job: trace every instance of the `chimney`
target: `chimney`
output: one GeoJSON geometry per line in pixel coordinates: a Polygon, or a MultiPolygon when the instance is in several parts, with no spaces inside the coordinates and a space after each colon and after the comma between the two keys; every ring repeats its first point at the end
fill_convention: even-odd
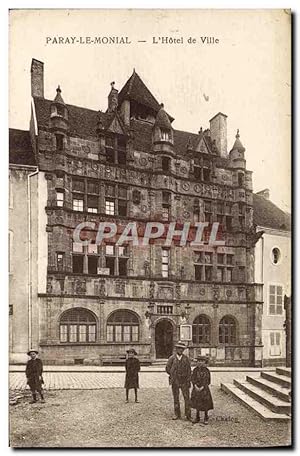
{"type": "Polygon", "coordinates": [[[44,63],[35,59],[32,59],[31,68],[31,95],[34,97],[40,97],[44,98],[44,63]]]}
{"type": "Polygon", "coordinates": [[[227,157],[227,116],[220,112],[214,116],[210,121],[210,132],[211,140],[214,141],[219,152],[222,157],[227,157]]]}
{"type": "Polygon", "coordinates": [[[118,104],[118,90],[114,88],[115,82],[111,82],[111,90],[108,96],[108,112],[113,112],[117,110],[118,104]]]}
{"type": "Polygon", "coordinates": [[[256,194],[261,196],[265,198],[267,200],[271,199],[270,198],[270,190],[266,188],[266,189],[260,191],[256,193],[256,194]]]}

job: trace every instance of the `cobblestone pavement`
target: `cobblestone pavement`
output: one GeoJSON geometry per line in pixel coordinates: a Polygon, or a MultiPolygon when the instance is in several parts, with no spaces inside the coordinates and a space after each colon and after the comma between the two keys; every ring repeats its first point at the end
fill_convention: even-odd
{"type": "MultiPolygon", "coordinates": [[[[44,372],[43,376],[45,384],[45,389],[54,390],[71,389],[88,390],[93,389],[116,388],[124,388],[125,373],[117,372],[44,372]]],[[[168,387],[168,375],[164,372],[140,372],[140,388],[161,388],[168,387]]],[[[247,372],[237,372],[232,371],[228,372],[211,372],[212,381],[212,385],[219,386],[221,382],[231,382],[235,379],[241,380],[246,378],[247,372]]],[[[17,390],[22,390],[26,388],[26,378],[24,372],[10,372],[10,389],[17,390]]],[[[260,371],[254,372],[250,371],[251,375],[260,376],[260,371]]]]}

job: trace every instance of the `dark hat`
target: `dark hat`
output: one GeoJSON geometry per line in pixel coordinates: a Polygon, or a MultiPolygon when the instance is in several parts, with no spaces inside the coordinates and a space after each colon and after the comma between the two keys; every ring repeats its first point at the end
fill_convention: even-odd
{"type": "Polygon", "coordinates": [[[128,353],[134,353],[132,354],[137,355],[137,353],[134,348],[131,348],[126,351],[128,353]]]}
{"type": "Polygon", "coordinates": [[[209,359],[208,356],[204,355],[197,355],[197,356],[194,361],[205,361],[207,363],[209,359]]]}
{"type": "Polygon", "coordinates": [[[34,352],[34,353],[38,354],[38,351],[35,349],[30,349],[27,353],[28,356],[30,356],[30,353],[34,352]]]}
{"type": "Polygon", "coordinates": [[[186,349],[187,347],[185,343],[181,341],[178,341],[175,345],[175,349],[176,347],[179,348],[186,349]]]}

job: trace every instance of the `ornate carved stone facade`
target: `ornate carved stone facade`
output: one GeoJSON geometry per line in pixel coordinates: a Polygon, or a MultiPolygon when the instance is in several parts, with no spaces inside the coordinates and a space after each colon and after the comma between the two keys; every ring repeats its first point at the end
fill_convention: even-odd
{"type": "MultiPolygon", "coordinates": [[[[254,283],[254,247],[252,173],[246,169],[245,152],[238,131],[232,149],[227,149],[227,116],[220,112],[210,120],[210,128],[194,133],[177,130],[172,127],[173,119],[157,101],[135,71],[120,92],[112,85],[106,112],[99,112],[66,104],[59,86],[53,102],[45,98],[36,78],[33,85],[33,116],[37,123],[36,134],[32,134],[39,170],[44,176],[47,193],[45,230],[48,242],[46,289],[39,293],[40,345],[45,360],[49,362],[73,363],[79,360],[97,363],[120,357],[132,344],[142,359],[150,361],[168,356],[175,341],[179,339],[182,319],[193,328],[193,336],[189,344],[190,357],[200,350],[210,354],[213,364],[260,364],[260,321],[258,317],[262,299],[260,286],[254,283]],[[166,251],[158,241],[147,247],[128,245],[122,250],[112,243],[82,247],[73,242],[73,230],[81,222],[115,222],[119,233],[130,220],[138,222],[138,233],[142,235],[146,221],[171,222],[220,222],[225,246],[211,246],[207,242],[195,249],[189,243],[184,248],[174,242],[166,251]]],[[[43,63],[32,60],[33,74],[42,74],[43,63]]]]}

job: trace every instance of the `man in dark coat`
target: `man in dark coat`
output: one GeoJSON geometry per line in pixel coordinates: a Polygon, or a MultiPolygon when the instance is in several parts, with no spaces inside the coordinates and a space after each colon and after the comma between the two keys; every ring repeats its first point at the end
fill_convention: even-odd
{"type": "Polygon", "coordinates": [[[129,401],[129,389],[134,389],[135,393],[135,402],[138,403],[137,390],[139,387],[139,379],[140,363],[137,357],[136,351],[132,347],[132,349],[127,350],[128,357],[127,357],[125,365],[126,374],[125,379],[126,399],[126,403],[130,402],[129,401]]]}
{"type": "Polygon", "coordinates": [[[27,384],[29,385],[32,395],[32,399],[31,403],[37,403],[37,392],[39,393],[41,398],[41,402],[45,402],[42,388],[42,384],[44,383],[42,375],[43,371],[43,365],[41,359],[37,358],[38,352],[37,350],[30,350],[27,354],[31,359],[27,362],[26,369],[27,384]]]}
{"type": "Polygon", "coordinates": [[[191,420],[190,396],[189,391],[191,383],[191,366],[189,358],[182,353],[186,348],[185,344],[179,341],[175,346],[176,353],[171,356],[168,360],[166,367],[166,371],[169,375],[169,382],[172,387],[172,390],[174,402],[174,408],[175,416],[172,418],[175,420],[180,419],[181,415],[180,407],[179,394],[179,390],[181,389],[184,398],[185,406],[185,415],[187,420],[191,420]]]}

